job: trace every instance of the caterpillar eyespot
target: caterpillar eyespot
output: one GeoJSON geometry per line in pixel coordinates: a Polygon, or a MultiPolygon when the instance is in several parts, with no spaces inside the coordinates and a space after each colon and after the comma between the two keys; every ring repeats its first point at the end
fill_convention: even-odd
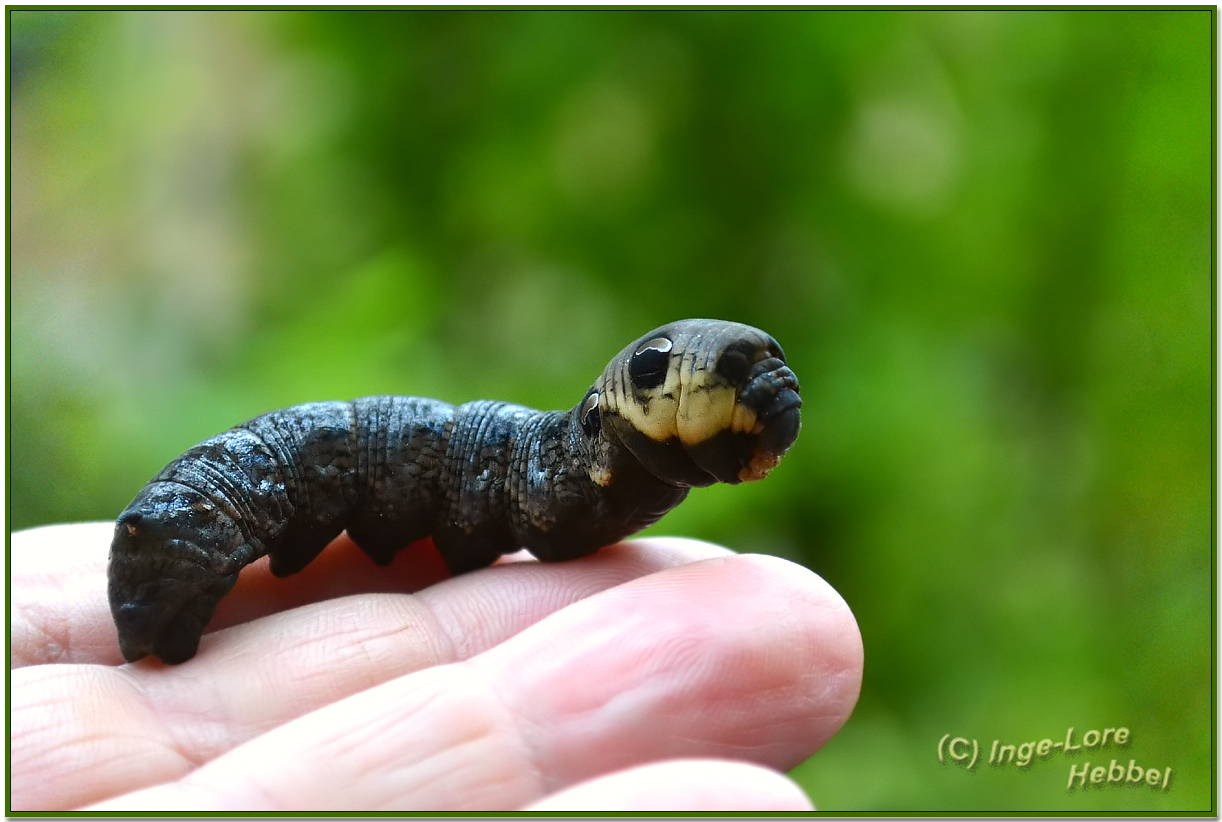
{"type": "Polygon", "coordinates": [[[662,336],[642,344],[632,355],[629,368],[633,385],[642,390],[654,388],[664,383],[669,369],[670,353],[673,347],[673,341],[662,336]]]}
{"type": "Polygon", "coordinates": [[[601,426],[600,413],[598,408],[599,398],[598,392],[591,390],[580,407],[578,417],[584,432],[590,437],[596,436],[600,430],[601,426]]]}
{"type": "Polygon", "coordinates": [[[301,570],[344,530],[377,564],[388,564],[399,550],[428,535],[454,575],[482,567],[523,547],[543,561],[561,561],[590,554],[650,525],[683,500],[691,487],[760,479],[777,465],[799,435],[801,402],[798,382],[776,340],[756,328],[731,322],[697,319],[674,322],[643,335],[613,358],[579,404],[568,411],[539,411],[503,402],[473,401],[459,406],[419,397],[373,396],[346,402],[317,402],[265,413],[195,446],[160,470],[118,517],[109,557],[108,596],[123,657],[131,662],[151,654],[171,664],[192,658],[218,603],[234,585],[241,568],[266,555],[273,573],[283,577],[301,570]]]}

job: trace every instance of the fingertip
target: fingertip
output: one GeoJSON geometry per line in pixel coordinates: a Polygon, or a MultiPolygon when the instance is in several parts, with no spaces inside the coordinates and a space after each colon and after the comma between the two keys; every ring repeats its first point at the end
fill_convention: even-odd
{"type": "Polygon", "coordinates": [[[854,702],[859,688],[864,659],[864,645],[856,618],[847,602],[837,590],[817,573],[806,566],[775,556],[760,554],[738,555],[742,562],[758,568],[761,574],[775,580],[783,580],[786,586],[780,595],[790,598],[792,603],[808,610],[819,623],[819,639],[824,647],[825,659],[829,664],[838,666],[847,672],[856,672],[856,683],[853,689],[854,702]]]}
{"type": "Polygon", "coordinates": [[[496,681],[507,683],[500,698],[528,719],[532,736],[540,741],[542,767],[564,784],[634,763],[668,757],[743,756],[783,771],[812,755],[845,724],[857,702],[861,680],[861,636],[844,600],[823,580],[807,569],[776,557],[730,554],[673,567],[604,591],[552,616],[472,662],[496,681]],[[597,747],[590,740],[598,734],[603,738],[597,747]]]}
{"type": "Polygon", "coordinates": [[[804,635],[818,647],[813,656],[818,658],[821,688],[815,697],[827,710],[824,742],[847,722],[859,698],[864,666],[864,646],[859,627],[851,608],[837,590],[818,574],[809,568],[779,557],[759,553],[735,557],[746,568],[752,568],[772,583],[770,587],[761,585],[761,590],[770,590],[784,601],[792,612],[799,614],[808,622],[809,628],[804,635]],[[837,724],[831,720],[838,715],[840,720],[837,724]]]}

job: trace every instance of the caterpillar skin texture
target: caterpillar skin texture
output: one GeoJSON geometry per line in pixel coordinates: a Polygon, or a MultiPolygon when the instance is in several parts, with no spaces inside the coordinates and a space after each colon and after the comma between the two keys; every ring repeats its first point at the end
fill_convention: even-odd
{"type": "Polygon", "coordinates": [[[582,557],[652,524],[686,497],[690,487],[755,480],[765,477],[795,441],[800,425],[799,384],[776,340],[758,329],[731,322],[698,319],[675,322],[650,332],[620,351],[572,410],[544,412],[502,402],[476,401],[457,406],[426,398],[386,396],[306,404],[263,414],[197,445],[167,465],[137,495],[118,518],[109,559],[108,595],[123,655],[130,662],[151,654],[170,664],[191,659],[220,599],[235,585],[240,569],[267,554],[275,576],[297,573],[344,530],[377,564],[388,565],[399,550],[428,535],[454,575],[489,565],[500,555],[525,548],[543,562],[582,557]]]}

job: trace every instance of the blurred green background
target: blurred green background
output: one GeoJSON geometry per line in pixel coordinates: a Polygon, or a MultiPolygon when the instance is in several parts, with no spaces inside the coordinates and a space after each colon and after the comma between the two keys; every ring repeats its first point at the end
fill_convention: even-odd
{"type": "Polygon", "coordinates": [[[868,660],[860,705],[841,735],[793,773],[823,811],[1208,811],[1215,808],[1212,464],[1213,11],[1104,11],[636,11],[162,12],[10,11],[9,528],[113,517],[158,468],[194,443],[271,407],[388,392],[569,407],[626,341],[672,318],[711,316],[757,324],[780,339],[804,388],[804,435],[765,483],[702,490],[654,528],[801,561],[838,587],[859,619],[868,660]],[[1073,760],[1057,753],[1026,768],[940,765],[936,749],[943,734],[1005,744],[1062,738],[1125,725],[1133,742],[1073,760]],[[1066,791],[1070,767],[1114,759],[1174,771],[1168,790],[1111,785],[1066,791]]]}

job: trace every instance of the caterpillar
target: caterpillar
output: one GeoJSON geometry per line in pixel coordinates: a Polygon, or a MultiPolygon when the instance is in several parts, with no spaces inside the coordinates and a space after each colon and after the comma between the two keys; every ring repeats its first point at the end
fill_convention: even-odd
{"type": "Polygon", "coordinates": [[[172,461],[145,485],[117,519],[108,565],[108,598],[123,656],[129,663],[151,654],[172,665],[192,658],[219,601],[231,590],[242,568],[267,554],[273,575],[284,577],[301,570],[343,531],[376,563],[388,565],[399,550],[429,535],[453,575],[488,566],[501,555],[525,548],[541,561],[560,561],[588,555],[650,525],[682,501],[691,487],[756,480],[768,475],[795,441],[800,427],[799,383],[777,341],[761,330],[733,322],[693,318],[658,327],[621,350],[572,410],[544,412],[504,402],[472,401],[458,406],[420,397],[370,396],[347,402],[316,402],[268,412],[204,441],[172,461]]]}

